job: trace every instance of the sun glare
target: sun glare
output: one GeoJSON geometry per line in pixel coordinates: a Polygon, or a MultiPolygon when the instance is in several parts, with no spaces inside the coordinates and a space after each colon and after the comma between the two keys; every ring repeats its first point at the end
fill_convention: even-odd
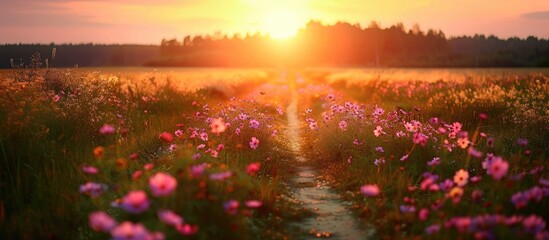
{"type": "Polygon", "coordinates": [[[299,15],[295,12],[283,9],[278,9],[276,10],[270,11],[265,14],[264,23],[264,30],[272,37],[276,39],[284,39],[292,37],[296,35],[298,30],[303,24],[299,15]]]}

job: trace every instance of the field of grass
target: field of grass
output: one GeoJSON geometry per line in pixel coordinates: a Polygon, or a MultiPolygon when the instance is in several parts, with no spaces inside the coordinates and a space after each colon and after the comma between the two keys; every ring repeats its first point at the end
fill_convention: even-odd
{"type": "Polygon", "coordinates": [[[549,218],[549,144],[549,78],[544,71],[515,73],[498,71],[458,78],[447,75],[426,79],[401,73],[397,77],[380,73],[373,77],[358,70],[243,70],[203,69],[174,72],[106,69],[47,69],[34,65],[1,72],[0,79],[0,239],[169,239],[185,237],[196,239],[290,239],[337,236],[338,229],[299,229],[300,223],[317,213],[293,197],[301,186],[290,183],[302,164],[309,165],[346,204],[356,218],[375,230],[374,238],[487,239],[515,237],[522,239],[549,239],[546,222],[549,218]]]}

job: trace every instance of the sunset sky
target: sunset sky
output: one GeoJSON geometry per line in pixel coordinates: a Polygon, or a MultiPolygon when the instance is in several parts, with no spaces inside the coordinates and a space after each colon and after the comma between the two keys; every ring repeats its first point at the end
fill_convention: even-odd
{"type": "Polygon", "coordinates": [[[162,38],[182,38],[186,35],[205,34],[212,34],[217,31],[230,34],[260,31],[279,38],[291,37],[312,18],[325,23],[345,21],[366,26],[373,20],[378,21],[384,28],[401,21],[408,29],[416,22],[425,30],[429,28],[440,29],[448,36],[469,35],[477,33],[502,37],[518,36],[525,37],[532,35],[549,39],[549,0],[499,0],[489,1],[467,0],[386,0],[382,1],[366,0],[360,1],[338,0],[281,0],[273,1],[251,0],[150,0],[110,0],[0,0],[0,43],[64,43],[73,42],[159,44],[162,38]]]}

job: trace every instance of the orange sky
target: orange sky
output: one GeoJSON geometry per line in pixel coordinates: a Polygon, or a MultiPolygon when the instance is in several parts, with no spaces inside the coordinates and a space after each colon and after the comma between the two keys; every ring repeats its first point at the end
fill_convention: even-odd
{"type": "Polygon", "coordinates": [[[51,42],[62,43],[72,42],[77,43],[87,42],[102,43],[134,43],[159,44],[162,38],[181,38],[186,35],[203,34],[212,34],[217,31],[231,34],[261,31],[282,38],[290,36],[311,19],[319,20],[325,23],[333,23],[337,21],[346,21],[367,26],[371,20],[380,21],[382,28],[401,21],[408,28],[417,22],[424,29],[430,28],[441,29],[448,36],[479,34],[494,34],[501,37],[519,36],[524,37],[532,35],[549,39],[549,0],[501,0],[497,1],[449,0],[366,0],[360,1],[338,0],[275,0],[271,1],[257,0],[150,0],[84,0],[0,0],[0,43],[47,43],[51,42]]]}

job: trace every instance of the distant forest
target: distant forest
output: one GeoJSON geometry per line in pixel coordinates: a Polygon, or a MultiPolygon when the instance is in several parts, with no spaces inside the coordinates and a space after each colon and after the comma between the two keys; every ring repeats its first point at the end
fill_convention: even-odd
{"type": "Polygon", "coordinates": [[[58,67],[83,66],[89,67],[112,66],[198,67],[278,67],[282,66],[295,67],[313,66],[322,67],[543,67],[549,67],[549,40],[530,37],[525,39],[515,38],[501,39],[495,36],[476,35],[447,38],[442,31],[430,29],[424,32],[417,24],[407,30],[403,24],[396,24],[387,28],[381,28],[377,22],[370,23],[368,27],[342,22],[331,25],[325,25],[316,21],[311,21],[292,38],[285,40],[276,40],[267,35],[258,34],[236,35],[230,36],[219,34],[203,36],[187,36],[181,39],[163,39],[159,45],[109,45],[87,44],[12,44],[0,45],[0,68],[11,68],[10,58],[17,64],[20,60],[27,61],[33,53],[38,52],[45,58],[49,58],[52,49],[56,48],[58,54],[51,64],[58,67]]]}

